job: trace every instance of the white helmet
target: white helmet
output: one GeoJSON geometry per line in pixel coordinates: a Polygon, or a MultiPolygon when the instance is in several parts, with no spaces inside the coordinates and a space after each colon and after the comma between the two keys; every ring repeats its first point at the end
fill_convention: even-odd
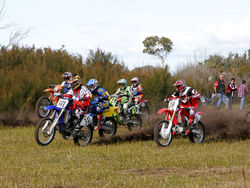
{"type": "Polygon", "coordinates": [[[134,84],[132,84],[134,87],[138,85],[139,83],[139,78],[137,77],[135,77],[131,79],[131,82],[134,84]]]}
{"type": "Polygon", "coordinates": [[[127,87],[127,83],[126,79],[120,79],[120,81],[119,79],[117,83],[120,85],[124,85],[125,86],[121,89],[125,89],[127,87]]]}

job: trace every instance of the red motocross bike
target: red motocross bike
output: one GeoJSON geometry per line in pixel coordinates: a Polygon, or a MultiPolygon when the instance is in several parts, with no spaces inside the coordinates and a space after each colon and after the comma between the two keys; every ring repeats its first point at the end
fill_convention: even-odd
{"type": "Polygon", "coordinates": [[[164,108],[158,111],[158,115],[159,114],[165,113],[166,117],[165,116],[165,120],[161,121],[155,128],[154,133],[154,138],[156,142],[159,146],[169,146],[172,141],[173,136],[177,134],[179,135],[183,135],[188,136],[191,142],[196,143],[201,143],[204,141],[205,135],[205,129],[201,121],[200,120],[202,113],[203,112],[196,112],[195,115],[194,123],[190,126],[189,123],[188,118],[189,114],[185,109],[181,108],[180,107],[180,98],[171,97],[173,98],[169,98],[169,101],[168,108],[164,108]],[[186,134],[185,133],[188,128],[190,133],[186,134]]]}

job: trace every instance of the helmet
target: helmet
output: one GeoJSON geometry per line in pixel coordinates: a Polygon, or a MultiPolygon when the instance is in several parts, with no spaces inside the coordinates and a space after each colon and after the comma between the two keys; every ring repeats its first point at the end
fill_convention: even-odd
{"type": "Polygon", "coordinates": [[[177,91],[181,92],[185,90],[186,86],[186,81],[183,79],[179,79],[181,80],[177,80],[173,85],[174,86],[177,88],[177,91]]]}
{"type": "Polygon", "coordinates": [[[98,81],[95,79],[90,79],[87,83],[86,85],[89,87],[90,91],[94,91],[98,86],[98,81]]]}
{"type": "Polygon", "coordinates": [[[62,76],[64,80],[65,82],[66,80],[66,82],[71,80],[72,78],[72,73],[68,72],[65,72],[62,76]]]}
{"type": "Polygon", "coordinates": [[[72,90],[73,89],[77,89],[81,84],[81,80],[80,76],[76,75],[75,75],[72,80],[71,83],[72,90]]]}
{"type": "Polygon", "coordinates": [[[124,85],[125,86],[121,89],[125,89],[127,87],[127,83],[126,79],[120,79],[120,81],[119,79],[117,83],[120,85],[124,85]]]}
{"type": "Polygon", "coordinates": [[[131,85],[136,86],[139,84],[139,78],[137,77],[135,77],[131,79],[131,81],[133,84],[131,85]]]}

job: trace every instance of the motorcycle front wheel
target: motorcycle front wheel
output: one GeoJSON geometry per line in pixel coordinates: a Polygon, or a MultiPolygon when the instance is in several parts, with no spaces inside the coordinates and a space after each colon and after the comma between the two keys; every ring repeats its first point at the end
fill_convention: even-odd
{"type": "Polygon", "coordinates": [[[116,121],[112,118],[107,118],[104,123],[104,124],[98,131],[100,137],[110,138],[111,137],[115,135],[117,130],[117,125],[116,121]]]}
{"type": "Polygon", "coordinates": [[[51,110],[47,110],[44,108],[50,105],[50,101],[48,97],[42,96],[44,97],[40,97],[37,102],[36,105],[36,111],[38,115],[40,118],[44,118],[48,116],[49,115],[51,110]]]}
{"type": "Polygon", "coordinates": [[[170,144],[172,141],[172,131],[171,129],[169,133],[166,137],[165,134],[163,137],[162,132],[163,132],[162,129],[167,129],[169,125],[170,124],[166,121],[162,121],[155,127],[154,134],[154,139],[156,142],[158,146],[166,147],[166,146],[170,145],[170,144]]]}
{"type": "Polygon", "coordinates": [[[56,130],[54,128],[51,133],[50,131],[49,131],[52,125],[53,120],[49,118],[45,118],[41,120],[40,120],[37,125],[35,131],[35,139],[38,144],[42,146],[45,146],[49,144],[53,141],[55,134],[56,130]]]}
{"type": "Polygon", "coordinates": [[[129,131],[133,130],[137,130],[141,129],[142,125],[142,120],[140,116],[136,114],[134,116],[133,114],[130,118],[130,120],[127,126],[128,126],[128,130],[131,130],[129,131]]]}
{"type": "Polygon", "coordinates": [[[85,126],[81,127],[81,128],[78,132],[76,136],[74,138],[74,143],[79,146],[84,146],[91,142],[93,135],[93,130],[91,126],[89,125],[90,126],[85,126]]]}
{"type": "Polygon", "coordinates": [[[202,143],[204,141],[205,137],[205,129],[203,124],[199,121],[198,123],[194,125],[189,136],[190,141],[194,143],[202,143]]]}

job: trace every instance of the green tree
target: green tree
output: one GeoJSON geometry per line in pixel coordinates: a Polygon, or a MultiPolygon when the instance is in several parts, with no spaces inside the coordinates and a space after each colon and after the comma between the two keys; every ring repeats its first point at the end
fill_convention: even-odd
{"type": "Polygon", "coordinates": [[[170,52],[171,52],[173,46],[173,42],[168,38],[164,37],[159,38],[158,36],[149,36],[151,37],[147,37],[143,42],[143,44],[145,48],[143,49],[143,53],[145,53],[158,57],[163,65],[163,68],[165,64],[165,60],[170,52]]]}

